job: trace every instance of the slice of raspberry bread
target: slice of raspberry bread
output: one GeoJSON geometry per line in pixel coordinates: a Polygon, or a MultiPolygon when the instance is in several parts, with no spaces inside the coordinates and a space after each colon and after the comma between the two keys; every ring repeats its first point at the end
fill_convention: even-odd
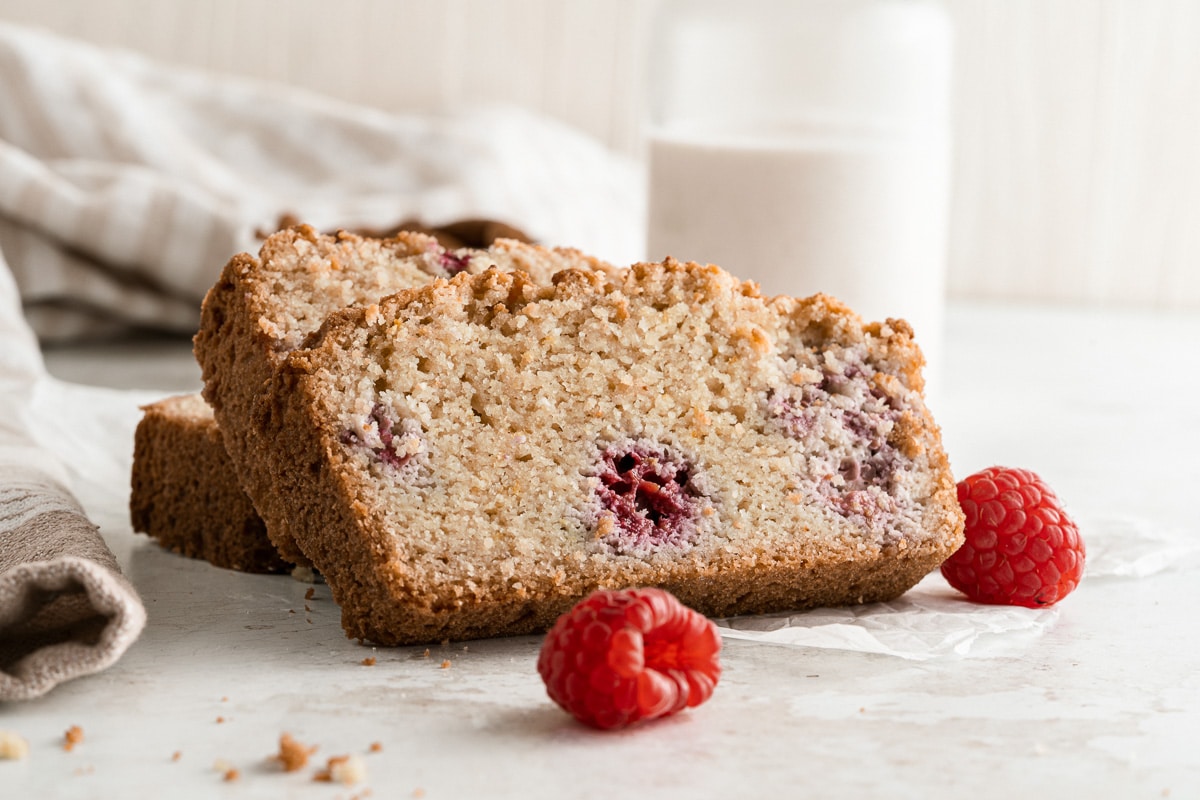
{"type": "Polygon", "coordinates": [[[542,287],[522,275],[489,271],[402,292],[373,306],[338,312],[276,372],[255,418],[272,450],[271,491],[280,501],[263,510],[269,527],[286,525],[330,585],[348,635],[386,645],[537,632],[596,587],[661,586],[704,614],[719,616],[891,599],[905,591],[959,547],[963,522],[940,434],[922,400],[921,356],[904,321],[865,324],[830,297],[768,299],[715,266],[643,264],[615,276],[569,269],[542,287]]]}
{"type": "Polygon", "coordinates": [[[145,407],[135,434],[130,510],[134,530],[148,534],[166,548],[190,557],[204,559],[219,567],[257,573],[289,572],[293,566],[281,559],[266,534],[264,524],[236,480],[211,409],[198,394],[171,397],[145,407]]]}
{"type": "Polygon", "coordinates": [[[309,562],[290,534],[289,502],[275,495],[268,446],[252,422],[254,406],[268,380],[290,351],[299,346],[333,311],[349,306],[370,303],[388,294],[462,273],[479,273],[489,268],[518,269],[546,282],[556,272],[569,267],[609,270],[613,268],[574,250],[545,248],[512,240],[498,240],[486,249],[446,250],[434,237],[405,231],[385,240],[345,232],[327,236],[303,224],[267,237],[258,255],[242,254],[231,259],[203,303],[200,329],[193,344],[204,382],[203,397],[211,404],[240,485],[268,523],[267,531],[283,559],[307,566],[309,562]]]}

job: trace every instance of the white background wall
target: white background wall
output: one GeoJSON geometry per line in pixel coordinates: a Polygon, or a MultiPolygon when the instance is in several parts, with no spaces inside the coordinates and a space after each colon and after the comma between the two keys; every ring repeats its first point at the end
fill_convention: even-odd
{"type": "MultiPolygon", "coordinates": [[[[944,0],[957,32],[954,195],[950,239],[950,293],[958,298],[1001,298],[1200,309],[1200,3],[1195,0],[944,0]]],[[[0,0],[0,19],[37,24],[78,38],[126,47],[169,61],[291,83],[384,109],[421,110],[454,103],[513,102],[553,115],[631,154],[639,155],[640,81],[649,40],[650,0],[176,0],[0,0]]]]}

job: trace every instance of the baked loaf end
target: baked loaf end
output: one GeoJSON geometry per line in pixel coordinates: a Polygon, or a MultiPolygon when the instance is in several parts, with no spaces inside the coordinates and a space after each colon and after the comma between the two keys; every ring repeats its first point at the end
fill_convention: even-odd
{"type": "Polygon", "coordinates": [[[541,288],[523,276],[491,271],[400,293],[371,308],[339,312],[275,374],[258,416],[281,465],[272,487],[289,509],[291,531],[330,584],[348,635],[390,645],[544,630],[569,605],[598,587],[661,585],[704,614],[719,616],[889,599],[907,590],[962,543],[962,517],[938,430],[921,399],[921,356],[904,321],[866,324],[830,297],[767,299],[717,267],[669,263],[636,265],[622,277],[569,270],[541,288]]]}
{"type": "Polygon", "coordinates": [[[203,397],[211,404],[239,481],[260,514],[271,522],[267,531],[283,558],[304,565],[311,563],[292,538],[288,502],[274,495],[270,446],[251,422],[265,384],[286,357],[334,311],[348,306],[369,304],[388,294],[461,273],[478,273],[490,268],[520,269],[544,280],[567,266],[612,270],[609,266],[573,250],[544,248],[504,239],[485,249],[446,250],[432,236],[402,232],[387,240],[346,233],[324,235],[304,224],[275,233],[266,239],[258,255],[242,254],[231,259],[203,303],[200,328],[193,343],[204,381],[203,397]]]}
{"type": "Polygon", "coordinates": [[[143,408],[143,416],[136,429],[130,507],[133,529],[151,536],[169,550],[225,568],[258,573],[277,573],[291,571],[292,565],[281,559],[267,536],[265,526],[235,478],[210,407],[196,394],[168,398],[143,408]]]}

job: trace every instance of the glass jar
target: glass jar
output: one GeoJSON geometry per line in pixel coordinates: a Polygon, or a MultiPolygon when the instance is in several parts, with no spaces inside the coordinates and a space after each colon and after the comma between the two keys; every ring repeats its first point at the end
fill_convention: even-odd
{"type": "Polygon", "coordinates": [[[667,0],[658,6],[649,61],[648,154],[649,184],[647,256],[716,263],[742,278],[758,281],[764,293],[801,296],[821,292],[837,297],[868,319],[907,318],[934,373],[940,358],[945,279],[950,155],[949,120],[952,30],[942,7],[916,0],[667,0]]]}

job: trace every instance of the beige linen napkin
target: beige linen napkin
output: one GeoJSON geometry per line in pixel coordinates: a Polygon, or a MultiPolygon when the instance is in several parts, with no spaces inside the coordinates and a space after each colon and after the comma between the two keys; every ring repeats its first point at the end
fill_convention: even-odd
{"type": "Polygon", "coordinates": [[[118,659],[139,634],[145,622],[145,610],[135,590],[121,574],[113,554],[65,486],[65,470],[52,456],[37,446],[30,435],[30,404],[35,385],[44,372],[36,341],[21,316],[16,288],[0,253],[0,702],[34,698],[63,681],[103,669],[118,659]]]}

